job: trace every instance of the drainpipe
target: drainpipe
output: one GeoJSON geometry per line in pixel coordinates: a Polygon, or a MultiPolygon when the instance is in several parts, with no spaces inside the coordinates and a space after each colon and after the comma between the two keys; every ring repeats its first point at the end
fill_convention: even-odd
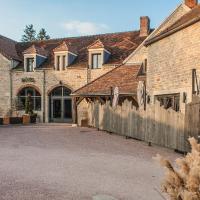
{"type": "Polygon", "coordinates": [[[10,68],[9,72],[10,84],[10,109],[12,109],[12,104],[13,92],[13,88],[12,84],[13,86],[12,79],[12,71],[10,68]]]}
{"type": "Polygon", "coordinates": [[[46,74],[44,69],[43,71],[43,123],[45,123],[46,113],[46,107],[45,103],[46,99],[46,89],[45,91],[46,87],[46,74]]]}

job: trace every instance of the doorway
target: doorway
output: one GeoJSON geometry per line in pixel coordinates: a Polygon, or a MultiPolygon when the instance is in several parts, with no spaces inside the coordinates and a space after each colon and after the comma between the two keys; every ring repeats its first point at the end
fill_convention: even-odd
{"type": "Polygon", "coordinates": [[[50,110],[49,114],[50,122],[55,122],[59,123],[68,122],[72,122],[72,101],[70,96],[71,92],[71,90],[63,86],[59,86],[53,90],[52,91],[49,96],[49,110],[50,110]]]}

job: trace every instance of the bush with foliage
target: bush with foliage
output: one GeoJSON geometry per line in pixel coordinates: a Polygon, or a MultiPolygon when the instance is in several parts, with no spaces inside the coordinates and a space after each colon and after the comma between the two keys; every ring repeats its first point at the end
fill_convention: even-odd
{"type": "Polygon", "coordinates": [[[190,153],[188,153],[185,157],[177,159],[176,162],[177,166],[176,168],[166,159],[165,159],[159,155],[158,155],[153,159],[155,159],[160,162],[160,163],[166,170],[165,177],[162,186],[162,191],[167,194],[170,198],[170,200],[200,200],[200,145],[194,138],[190,138],[189,141],[191,145],[192,148],[190,153]]]}

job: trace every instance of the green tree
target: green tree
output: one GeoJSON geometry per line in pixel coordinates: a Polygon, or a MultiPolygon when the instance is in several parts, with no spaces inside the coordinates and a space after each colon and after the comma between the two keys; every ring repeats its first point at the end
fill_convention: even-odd
{"type": "Polygon", "coordinates": [[[33,24],[29,24],[31,25],[26,25],[25,29],[24,30],[24,35],[23,35],[21,40],[23,41],[21,42],[27,42],[36,40],[36,32],[33,26],[33,24]]]}
{"type": "Polygon", "coordinates": [[[37,36],[37,39],[40,40],[46,40],[50,39],[50,36],[49,36],[44,28],[42,28],[39,32],[37,36]]]}

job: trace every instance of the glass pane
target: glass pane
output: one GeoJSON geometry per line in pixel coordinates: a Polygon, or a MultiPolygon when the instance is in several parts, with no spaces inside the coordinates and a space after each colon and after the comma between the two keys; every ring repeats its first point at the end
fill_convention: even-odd
{"type": "Polygon", "coordinates": [[[61,118],[61,100],[53,100],[53,118],[61,118]]]}
{"type": "Polygon", "coordinates": [[[59,88],[54,89],[52,93],[52,96],[62,96],[62,87],[57,87],[59,88]]]}
{"type": "Polygon", "coordinates": [[[100,68],[101,64],[101,55],[99,53],[98,58],[98,64],[97,68],[100,68]]]}
{"type": "Polygon", "coordinates": [[[93,68],[97,68],[97,55],[94,54],[93,56],[92,65],[93,63],[93,68]]]}
{"type": "Polygon", "coordinates": [[[71,100],[69,99],[65,100],[64,101],[64,118],[72,118],[72,107],[71,100]]]}
{"type": "Polygon", "coordinates": [[[36,90],[35,91],[35,96],[41,96],[39,92],[36,90]]]}
{"type": "Polygon", "coordinates": [[[60,70],[60,56],[57,56],[57,70],[60,70]]]}
{"type": "Polygon", "coordinates": [[[64,87],[63,90],[63,95],[65,96],[69,96],[71,94],[71,90],[69,90],[69,89],[64,87]]]}
{"type": "Polygon", "coordinates": [[[18,101],[19,99],[19,104],[18,108],[19,110],[23,110],[25,107],[26,98],[24,97],[19,97],[18,101]]]}
{"type": "Polygon", "coordinates": [[[19,96],[25,96],[25,89],[23,89],[19,92],[19,96]]]}
{"type": "Polygon", "coordinates": [[[28,58],[27,61],[27,71],[29,72],[33,71],[33,68],[34,58],[28,58]]]}
{"type": "Polygon", "coordinates": [[[32,88],[27,88],[26,91],[26,96],[29,95],[34,96],[34,89],[32,88]]]}
{"type": "Polygon", "coordinates": [[[41,109],[41,97],[35,97],[35,109],[33,110],[40,111],[41,109]]]}
{"type": "Polygon", "coordinates": [[[66,64],[66,56],[63,56],[63,70],[65,70],[66,64]]]}

